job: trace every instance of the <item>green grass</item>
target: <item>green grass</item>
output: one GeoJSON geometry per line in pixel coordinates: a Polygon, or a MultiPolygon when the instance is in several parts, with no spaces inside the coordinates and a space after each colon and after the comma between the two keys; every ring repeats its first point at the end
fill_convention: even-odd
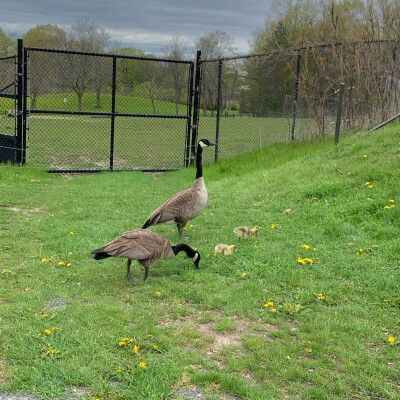
{"type": "MultiPolygon", "coordinates": [[[[150,269],[151,280],[134,283],[124,279],[126,264],[122,259],[93,260],[89,252],[127,230],[140,227],[150,212],[172,194],[191,185],[194,178],[194,168],[152,176],[137,172],[103,173],[66,179],[27,167],[0,166],[0,392],[29,393],[45,398],[63,397],[79,387],[86,399],[181,399],[191,389],[201,390],[207,400],[237,397],[244,399],[398,399],[400,395],[399,319],[400,297],[399,191],[400,159],[398,125],[367,135],[350,135],[342,138],[336,149],[330,142],[280,144],[268,147],[203,168],[210,198],[206,209],[186,230],[191,245],[198,248],[202,256],[199,271],[181,254],[175,259],[156,262],[150,269]],[[259,226],[259,236],[239,243],[232,230],[238,225],[259,226]],[[216,243],[237,244],[237,253],[229,257],[215,257],[213,253],[216,243]],[[300,265],[299,259],[311,258],[313,264],[300,265]],[[136,340],[120,347],[119,342],[125,338],[136,340]],[[140,368],[139,362],[147,363],[147,368],[140,368]]],[[[175,227],[165,225],[151,228],[165,235],[175,245],[179,240],[175,227]]],[[[143,270],[135,264],[132,272],[143,277],[143,270]]]]}

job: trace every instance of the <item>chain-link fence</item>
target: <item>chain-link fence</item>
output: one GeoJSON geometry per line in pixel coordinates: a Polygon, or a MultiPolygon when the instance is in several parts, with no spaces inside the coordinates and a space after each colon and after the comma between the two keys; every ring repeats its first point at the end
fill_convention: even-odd
{"type": "Polygon", "coordinates": [[[193,63],[188,61],[176,61],[124,56],[28,48],[24,50],[27,63],[26,75],[27,113],[27,162],[33,166],[55,171],[112,170],[158,170],[175,169],[186,165],[188,161],[191,102],[191,86],[193,71],[193,63]]]}
{"type": "Polygon", "coordinates": [[[292,140],[307,140],[335,133],[340,83],[344,82],[345,86],[341,125],[341,132],[359,129],[365,129],[383,121],[399,112],[400,76],[398,62],[398,47],[396,42],[388,41],[374,41],[372,42],[355,42],[326,45],[297,49],[284,49],[261,54],[202,61],[201,109],[199,127],[199,135],[216,139],[218,143],[216,150],[215,159],[228,158],[276,142],[292,140]]]}
{"type": "Polygon", "coordinates": [[[14,162],[16,157],[16,122],[16,77],[17,73],[16,68],[16,56],[12,56],[10,57],[4,57],[0,58],[0,162],[14,162]]]}

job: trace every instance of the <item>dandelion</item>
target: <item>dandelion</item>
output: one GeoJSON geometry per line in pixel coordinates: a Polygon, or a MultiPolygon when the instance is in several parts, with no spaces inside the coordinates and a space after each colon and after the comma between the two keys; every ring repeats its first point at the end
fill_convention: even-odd
{"type": "Polygon", "coordinates": [[[54,356],[57,350],[55,347],[54,349],[48,350],[46,353],[46,355],[51,357],[54,356]]]}
{"type": "Polygon", "coordinates": [[[395,338],[391,336],[391,337],[388,338],[388,342],[392,344],[395,342],[395,338]]]}
{"type": "Polygon", "coordinates": [[[147,368],[147,364],[144,362],[140,362],[139,364],[139,368],[143,369],[147,368]]]}
{"type": "Polygon", "coordinates": [[[158,346],[155,344],[152,345],[153,349],[153,350],[157,351],[158,350],[158,346]]]}
{"type": "Polygon", "coordinates": [[[275,304],[271,301],[268,301],[268,302],[264,304],[264,307],[268,308],[273,306],[275,304]]]}
{"type": "Polygon", "coordinates": [[[71,236],[74,235],[74,232],[70,231],[69,233],[71,236]]]}
{"type": "Polygon", "coordinates": [[[325,295],[322,293],[318,293],[317,296],[318,300],[322,300],[325,299],[325,295]]]}
{"type": "Polygon", "coordinates": [[[246,273],[242,273],[242,277],[247,277],[247,274],[246,273]]]}
{"type": "Polygon", "coordinates": [[[42,258],[41,262],[42,260],[42,263],[44,263],[48,260],[46,258],[42,258]]]}
{"type": "Polygon", "coordinates": [[[367,154],[364,154],[363,157],[365,160],[367,158],[367,154]]]}
{"type": "Polygon", "coordinates": [[[271,308],[271,312],[275,312],[278,310],[275,308],[271,308]]]}
{"type": "Polygon", "coordinates": [[[302,244],[301,247],[307,250],[310,249],[310,246],[306,244],[302,244]]]}
{"type": "Polygon", "coordinates": [[[194,224],[192,224],[188,225],[189,228],[193,228],[194,226],[194,224]]]}
{"type": "Polygon", "coordinates": [[[119,347],[121,347],[126,346],[126,342],[125,341],[121,341],[118,343],[119,347]]]}
{"type": "Polygon", "coordinates": [[[44,332],[48,337],[52,332],[52,330],[50,329],[45,329],[44,332]]]}
{"type": "Polygon", "coordinates": [[[276,227],[276,225],[275,224],[271,224],[270,227],[270,229],[275,229],[276,227]]]}
{"type": "Polygon", "coordinates": [[[62,266],[66,264],[62,261],[61,261],[57,264],[60,266],[62,266]]]}
{"type": "Polygon", "coordinates": [[[2,272],[2,274],[7,274],[11,273],[11,270],[5,269],[3,269],[2,272]]]}
{"type": "Polygon", "coordinates": [[[67,267],[69,268],[69,266],[70,268],[72,264],[71,263],[67,263],[66,266],[67,267]]]}
{"type": "Polygon", "coordinates": [[[394,199],[390,199],[389,202],[393,204],[395,201],[394,199]]]}
{"type": "Polygon", "coordinates": [[[160,297],[162,294],[160,291],[156,291],[155,294],[160,297]]]}
{"type": "Polygon", "coordinates": [[[375,185],[372,184],[368,185],[368,188],[372,189],[374,186],[375,185]]]}
{"type": "Polygon", "coordinates": [[[306,263],[306,261],[304,259],[300,258],[298,258],[298,263],[302,265],[305,265],[306,263]]]}
{"type": "Polygon", "coordinates": [[[120,368],[118,368],[117,371],[117,373],[122,373],[122,369],[120,368]]]}
{"type": "Polygon", "coordinates": [[[367,181],[365,182],[365,186],[367,186],[371,184],[371,182],[367,181]]]}
{"type": "Polygon", "coordinates": [[[133,347],[133,350],[136,354],[138,352],[139,348],[140,347],[136,345],[133,347]]]}

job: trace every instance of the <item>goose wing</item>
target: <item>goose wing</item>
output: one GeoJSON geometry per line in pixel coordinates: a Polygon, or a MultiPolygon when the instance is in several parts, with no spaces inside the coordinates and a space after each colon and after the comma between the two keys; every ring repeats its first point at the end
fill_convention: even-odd
{"type": "Polygon", "coordinates": [[[171,247],[168,240],[162,236],[154,232],[141,229],[126,232],[103,247],[104,252],[114,257],[124,257],[133,260],[144,260],[149,259],[156,260],[163,256],[166,248],[171,247]]]}

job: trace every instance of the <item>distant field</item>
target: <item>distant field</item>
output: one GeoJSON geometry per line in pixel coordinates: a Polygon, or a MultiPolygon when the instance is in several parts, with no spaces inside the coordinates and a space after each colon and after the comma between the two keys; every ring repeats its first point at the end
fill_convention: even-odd
{"type": "MultiPolygon", "coordinates": [[[[82,111],[93,112],[93,115],[32,114],[28,121],[28,135],[27,160],[29,165],[43,169],[73,169],[105,170],[110,168],[111,130],[111,119],[107,117],[92,117],[97,113],[111,113],[111,95],[101,95],[101,108],[96,107],[96,95],[87,93],[83,98],[82,111]]],[[[157,114],[154,115],[153,105],[150,99],[127,96],[116,96],[116,112],[124,114],[146,114],[152,117],[116,117],[115,122],[114,157],[113,164],[114,170],[179,168],[185,165],[185,147],[187,132],[187,119],[163,118],[156,115],[176,115],[176,104],[166,101],[157,100],[153,103],[157,114]]],[[[273,143],[289,141],[291,137],[292,118],[248,117],[231,115],[220,119],[218,141],[218,159],[226,159],[273,143]]],[[[36,105],[37,110],[78,111],[76,94],[50,94],[38,97],[36,105]],[[67,97],[66,106],[63,100],[67,97]]],[[[318,136],[318,129],[314,119],[299,118],[296,122],[295,139],[306,140],[318,136]]],[[[201,110],[199,125],[199,138],[205,137],[217,141],[216,117],[204,116],[201,110]]],[[[187,116],[186,105],[178,105],[178,116],[187,116]]],[[[208,152],[204,162],[213,162],[216,156],[215,152],[208,152]]],[[[6,105],[5,99],[0,99],[0,110],[10,108],[10,101],[6,105]]],[[[12,120],[5,116],[9,125],[12,120]]]]}

